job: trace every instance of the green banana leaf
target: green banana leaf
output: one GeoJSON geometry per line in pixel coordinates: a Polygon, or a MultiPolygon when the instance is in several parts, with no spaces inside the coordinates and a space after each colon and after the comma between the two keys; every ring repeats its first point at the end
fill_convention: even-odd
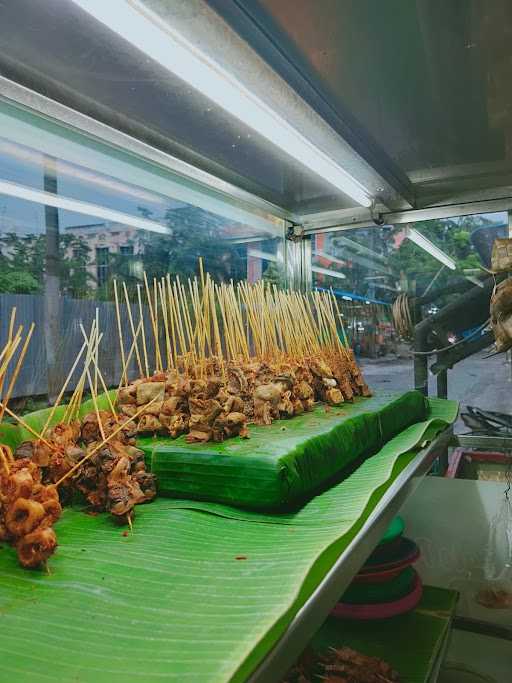
{"type": "Polygon", "coordinates": [[[244,681],[270,649],[362,525],[390,485],[414,457],[416,449],[457,416],[455,403],[431,401],[429,419],[402,432],[346,479],[310,501],[300,510],[270,515],[213,503],[159,498],[151,504],[138,507],[133,533],[127,534],[106,515],[89,516],[77,509],[66,509],[56,528],[60,547],[48,563],[48,572],[21,570],[13,550],[5,545],[0,551],[0,681],[110,683],[174,681],[179,682],[223,683],[244,681]]]}

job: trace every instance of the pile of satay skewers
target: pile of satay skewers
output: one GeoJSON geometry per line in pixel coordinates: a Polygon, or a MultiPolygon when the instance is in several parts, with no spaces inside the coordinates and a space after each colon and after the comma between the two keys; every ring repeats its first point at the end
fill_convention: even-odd
{"type": "Polygon", "coordinates": [[[33,324],[23,342],[22,327],[13,335],[16,312],[13,308],[7,343],[0,355],[0,423],[6,413],[34,438],[23,442],[13,451],[6,445],[0,446],[0,539],[8,542],[15,547],[20,562],[24,567],[33,568],[45,563],[58,545],[53,526],[62,513],[61,503],[70,501],[74,492],[80,492],[93,510],[110,512],[116,521],[131,523],[135,505],[151,500],[156,496],[155,478],[145,470],[143,452],[135,447],[134,424],[116,411],[98,363],[98,350],[102,335],[99,330],[98,318],[93,322],[89,336],[81,324],[84,342],[42,429],[38,431],[8,407],[13,388],[23,363],[34,328],[33,324]],[[83,367],[72,396],[60,419],[56,421],[56,411],[82,358],[83,367]],[[84,392],[88,386],[94,410],[84,416],[80,414],[84,392]],[[7,371],[21,345],[21,349],[5,394],[3,390],[7,371]],[[108,410],[99,409],[98,386],[105,394],[108,410]]]}
{"type": "Polygon", "coordinates": [[[8,406],[34,330],[33,324],[24,337],[21,325],[15,332],[15,308],[11,316],[7,342],[0,354],[0,424],[6,414],[32,435],[12,452],[8,446],[0,445],[0,538],[15,546],[22,566],[34,567],[45,563],[58,544],[52,526],[61,514],[61,503],[69,502],[77,491],[95,511],[109,511],[117,521],[131,524],[135,506],[156,497],[155,477],[145,470],[143,452],[135,447],[137,434],[164,434],[174,437],[184,434],[189,443],[248,436],[248,423],[264,425],[312,410],[317,402],[335,406],[359,396],[370,395],[345,335],[336,299],[328,292],[299,293],[281,291],[264,283],[215,283],[201,267],[200,278],[188,279],[186,285],[168,276],[150,284],[144,273],[144,286],[137,286],[138,320],[134,320],[126,285],[122,285],[128,325],[123,325],[118,287],[114,283],[115,305],[122,366],[120,385],[112,397],[99,366],[99,348],[102,338],[97,311],[89,333],[80,325],[84,341],[43,427],[39,431],[18,416],[8,406]],[[76,372],[80,375],[66,407],[57,412],[76,372]],[[93,410],[82,416],[84,392],[91,393],[93,410]],[[137,378],[130,381],[130,368],[134,365],[137,378]],[[132,337],[129,350],[124,340],[132,337]],[[3,391],[8,371],[11,377],[3,391]],[[99,392],[105,395],[100,406],[99,392]],[[149,325],[143,312],[149,312],[149,325]]]}
{"type": "Polygon", "coordinates": [[[127,324],[123,326],[118,286],[114,282],[114,290],[123,374],[118,397],[118,406],[121,414],[133,419],[135,412],[149,401],[153,404],[137,421],[138,433],[157,433],[176,437],[184,433],[187,442],[221,441],[232,436],[247,437],[249,423],[268,425],[274,420],[292,417],[313,409],[319,401],[335,407],[360,395],[371,395],[348,345],[337,302],[332,293],[316,291],[308,295],[290,291],[282,291],[261,281],[253,285],[246,282],[216,284],[201,268],[200,278],[188,279],[186,284],[169,276],[151,284],[144,273],[144,286],[137,286],[138,326],[134,321],[126,285],[121,284],[127,313],[127,324]],[[134,356],[138,378],[129,382],[127,369],[134,356]],[[130,335],[133,341],[128,355],[125,348],[125,340],[130,335]],[[145,307],[149,313],[149,324],[142,313],[145,307]]]}

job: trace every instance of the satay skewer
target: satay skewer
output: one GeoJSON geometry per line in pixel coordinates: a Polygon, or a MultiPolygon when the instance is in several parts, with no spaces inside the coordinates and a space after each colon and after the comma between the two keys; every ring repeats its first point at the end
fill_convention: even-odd
{"type": "Polygon", "coordinates": [[[117,286],[117,281],[114,279],[113,283],[114,289],[115,306],[117,323],[118,333],[120,348],[122,367],[125,368],[125,358],[124,343],[122,327],[121,322],[121,317],[117,286]]]}
{"type": "MultiPolygon", "coordinates": [[[[126,423],[122,423],[117,427],[98,444],[91,450],[77,463],[60,478],[55,484],[56,487],[60,485],[88,460],[100,450],[124,428],[126,423]]],[[[143,413],[151,405],[160,397],[156,396],[141,407],[127,422],[133,421],[143,413]]]]}
{"type": "MultiPolygon", "coordinates": [[[[126,305],[127,309],[128,317],[133,340],[136,340],[135,328],[133,320],[132,312],[127,289],[126,285],[123,281],[123,291],[126,305]]],[[[138,366],[139,370],[139,376],[142,377],[143,375],[143,369],[142,365],[140,351],[139,353],[138,343],[135,343],[135,352],[138,366]]]]}
{"type": "Polygon", "coordinates": [[[56,410],[60,403],[64,395],[72,376],[75,371],[82,356],[87,346],[84,342],[73,364],[54,404],[49,414],[41,433],[44,436],[52,420],[56,410]]]}

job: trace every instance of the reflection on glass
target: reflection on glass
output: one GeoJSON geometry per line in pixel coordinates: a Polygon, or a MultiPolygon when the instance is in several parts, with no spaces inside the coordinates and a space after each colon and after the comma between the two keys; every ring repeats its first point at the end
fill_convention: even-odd
{"type": "Polygon", "coordinates": [[[429,295],[430,301],[423,306],[422,315],[433,314],[459,295],[453,291],[455,284],[459,289],[472,288],[485,274],[481,265],[488,267],[493,239],[507,234],[506,214],[488,214],[419,222],[414,224],[377,227],[332,232],[315,235],[312,252],[313,283],[316,288],[332,289],[339,300],[348,337],[357,354],[375,357],[409,352],[403,349],[391,323],[391,305],[402,292],[416,298],[429,295]],[[414,241],[411,237],[411,228],[424,239],[414,241]],[[449,262],[454,268],[446,267],[449,262]]]}
{"type": "MultiPolygon", "coordinates": [[[[0,137],[0,179],[37,192],[56,186],[56,195],[75,201],[77,211],[57,207],[59,238],[59,273],[61,294],[75,298],[112,299],[114,279],[126,280],[132,290],[141,282],[145,271],[150,279],[167,273],[178,274],[184,279],[198,273],[199,257],[203,259],[204,266],[216,280],[259,279],[263,277],[278,279],[282,261],[281,241],[253,228],[181,201],[177,201],[106,175],[57,159],[45,167],[45,155],[0,137]],[[116,213],[122,220],[110,220],[94,215],[94,207],[116,213]],[[142,230],[136,223],[142,219],[159,231],[142,230]],[[88,215],[79,203],[84,201],[92,212],[88,215]],[[48,167],[55,176],[49,179],[48,167]]],[[[43,203],[0,194],[0,292],[34,293],[43,292],[47,245],[45,208],[43,203]]]]}

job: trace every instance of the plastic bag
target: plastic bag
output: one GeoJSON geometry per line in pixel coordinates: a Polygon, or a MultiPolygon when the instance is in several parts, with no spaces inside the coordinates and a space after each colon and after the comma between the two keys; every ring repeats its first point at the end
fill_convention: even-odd
{"type": "Polygon", "coordinates": [[[512,608],[512,501],[509,496],[510,485],[497,513],[491,521],[489,528],[489,535],[486,549],[484,565],[484,576],[486,582],[476,596],[477,602],[483,606],[493,609],[501,609],[512,608]]]}

